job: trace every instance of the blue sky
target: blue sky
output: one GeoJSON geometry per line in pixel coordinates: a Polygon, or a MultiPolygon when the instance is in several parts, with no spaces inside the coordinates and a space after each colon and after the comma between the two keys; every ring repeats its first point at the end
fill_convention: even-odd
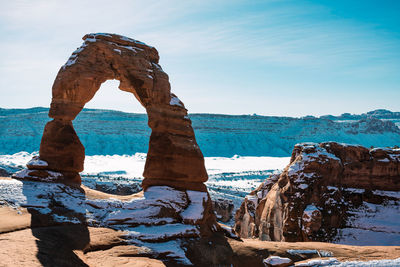
{"type": "MultiPolygon", "coordinates": [[[[90,32],[104,32],[117,33],[140,40],[156,47],[161,55],[160,64],[169,75],[173,92],[181,99],[191,113],[253,114],[295,116],[352,113],[362,113],[380,107],[400,112],[400,1],[343,1],[339,0],[331,1],[234,1],[142,1],[98,0],[44,1],[0,0],[0,107],[6,108],[48,106],[51,100],[51,87],[59,69],[75,49],[81,45],[83,35],[90,32]]],[[[114,109],[133,112],[145,112],[134,97],[117,89],[118,81],[107,81],[87,107],[114,109]]]]}

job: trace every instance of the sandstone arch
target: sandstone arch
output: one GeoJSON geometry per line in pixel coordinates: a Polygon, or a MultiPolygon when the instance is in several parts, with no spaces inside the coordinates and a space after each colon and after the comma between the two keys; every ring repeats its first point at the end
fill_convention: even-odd
{"type": "Polygon", "coordinates": [[[84,154],[84,148],[75,132],[72,122],[87,102],[91,100],[103,82],[112,79],[120,80],[119,89],[132,93],[148,112],[148,125],[152,130],[144,173],[143,185],[145,188],[152,185],[166,185],[178,188],[207,191],[203,183],[209,178],[205,169],[203,155],[196,141],[194,133],[184,105],[171,91],[168,76],[158,64],[159,56],[156,49],[143,43],[120,35],[98,33],[85,35],[83,45],[74,52],[65,64],[59,71],[52,88],[52,99],[49,117],[53,118],[45,127],[40,147],[39,158],[34,159],[27,164],[29,169],[19,175],[28,178],[53,179],[81,183],[79,173],[83,170],[84,154]]]}

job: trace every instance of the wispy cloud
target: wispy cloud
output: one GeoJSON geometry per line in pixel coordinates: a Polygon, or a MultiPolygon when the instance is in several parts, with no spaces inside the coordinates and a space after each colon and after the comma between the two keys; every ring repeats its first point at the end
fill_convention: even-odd
{"type": "MultiPolygon", "coordinates": [[[[31,81],[29,90],[41,92],[50,88],[57,71],[74,49],[80,45],[82,36],[89,32],[114,32],[133,37],[155,46],[160,51],[161,61],[167,62],[170,68],[175,70],[177,90],[181,93],[199,92],[198,99],[204,99],[211,91],[220,88],[222,96],[230,86],[232,94],[241,97],[240,87],[232,88],[236,84],[242,84],[235,75],[231,77],[232,82],[229,86],[219,83],[215,73],[218,62],[233,61],[237,62],[235,66],[242,74],[240,79],[247,79],[249,85],[265,86],[265,82],[261,75],[255,76],[249,69],[256,65],[277,76],[271,83],[286,85],[286,92],[295,92],[302,82],[304,74],[314,78],[314,91],[318,88],[333,88],[322,77],[336,77],[335,83],[340,86],[340,77],[345,84],[353,77],[352,83],[359,82],[365,77],[368,82],[386,79],[392,85],[399,80],[396,75],[400,70],[400,42],[397,35],[393,35],[380,29],[371,24],[361,23],[355,19],[342,18],[331,14],[330,8],[307,1],[292,2],[286,1],[139,1],[118,0],[78,1],[16,0],[14,1],[2,1],[0,11],[0,33],[2,37],[0,48],[0,91],[3,96],[10,87],[20,90],[27,87],[26,79],[31,81]],[[180,64],[173,65],[178,61],[185,62],[199,72],[198,75],[216,82],[201,91],[191,82],[192,76],[190,68],[183,68],[180,64]],[[201,62],[209,62],[207,67],[203,67],[201,62]],[[291,83],[281,77],[290,77],[291,83]]],[[[0,105],[15,104],[5,100],[0,105]]],[[[256,92],[259,88],[247,88],[256,92]]],[[[187,96],[195,101],[195,97],[187,96]]],[[[30,102],[26,105],[36,105],[30,102]]]]}

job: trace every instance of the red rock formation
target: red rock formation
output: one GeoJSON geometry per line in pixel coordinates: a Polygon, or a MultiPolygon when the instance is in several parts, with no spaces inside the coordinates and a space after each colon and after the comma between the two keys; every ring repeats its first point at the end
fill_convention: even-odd
{"type": "Polygon", "coordinates": [[[369,150],[360,146],[339,144],[332,142],[318,144],[310,143],[295,145],[290,163],[280,175],[273,175],[247,196],[237,213],[235,218],[236,222],[235,229],[241,237],[251,237],[263,240],[284,241],[336,241],[351,242],[350,237],[355,242],[358,238],[352,234],[355,227],[358,232],[363,231],[364,238],[373,237],[375,231],[400,241],[400,230],[389,226],[395,218],[384,218],[388,221],[386,225],[368,225],[368,220],[379,220],[379,216],[389,217],[392,212],[399,213],[400,195],[396,192],[400,191],[400,150],[379,148],[369,150]]]}
{"type": "Polygon", "coordinates": [[[98,34],[85,34],[83,45],[74,52],[66,63],[59,71],[52,88],[52,100],[49,115],[54,120],[47,123],[42,139],[39,155],[40,166],[29,165],[29,169],[17,174],[16,177],[33,179],[62,180],[68,182],[80,183],[79,172],[83,170],[84,154],[84,149],[73,128],[72,121],[83,108],[85,104],[91,100],[103,82],[112,79],[120,80],[119,89],[132,93],[136,98],[146,109],[148,116],[148,124],[152,130],[144,173],[143,188],[153,185],[167,185],[177,188],[207,191],[203,183],[209,178],[205,169],[203,155],[196,141],[193,129],[184,104],[171,92],[167,74],[163,71],[158,63],[159,57],[156,49],[141,42],[122,36],[114,34],[98,34]]]}

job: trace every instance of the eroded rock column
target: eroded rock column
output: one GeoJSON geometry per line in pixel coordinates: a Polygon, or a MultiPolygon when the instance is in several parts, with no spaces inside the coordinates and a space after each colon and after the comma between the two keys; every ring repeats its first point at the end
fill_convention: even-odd
{"type": "Polygon", "coordinates": [[[152,129],[145,168],[143,175],[145,178],[142,184],[146,187],[152,185],[168,185],[173,187],[203,191],[207,191],[203,183],[208,179],[204,164],[204,159],[201,151],[196,142],[190,119],[188,118],[186,110],[183,105],[175,95],[171,95],[171,102],[175,105],[169,105],[161,108],[152,106],[147,109],[149,120],[149,125],[152,129]]]}

